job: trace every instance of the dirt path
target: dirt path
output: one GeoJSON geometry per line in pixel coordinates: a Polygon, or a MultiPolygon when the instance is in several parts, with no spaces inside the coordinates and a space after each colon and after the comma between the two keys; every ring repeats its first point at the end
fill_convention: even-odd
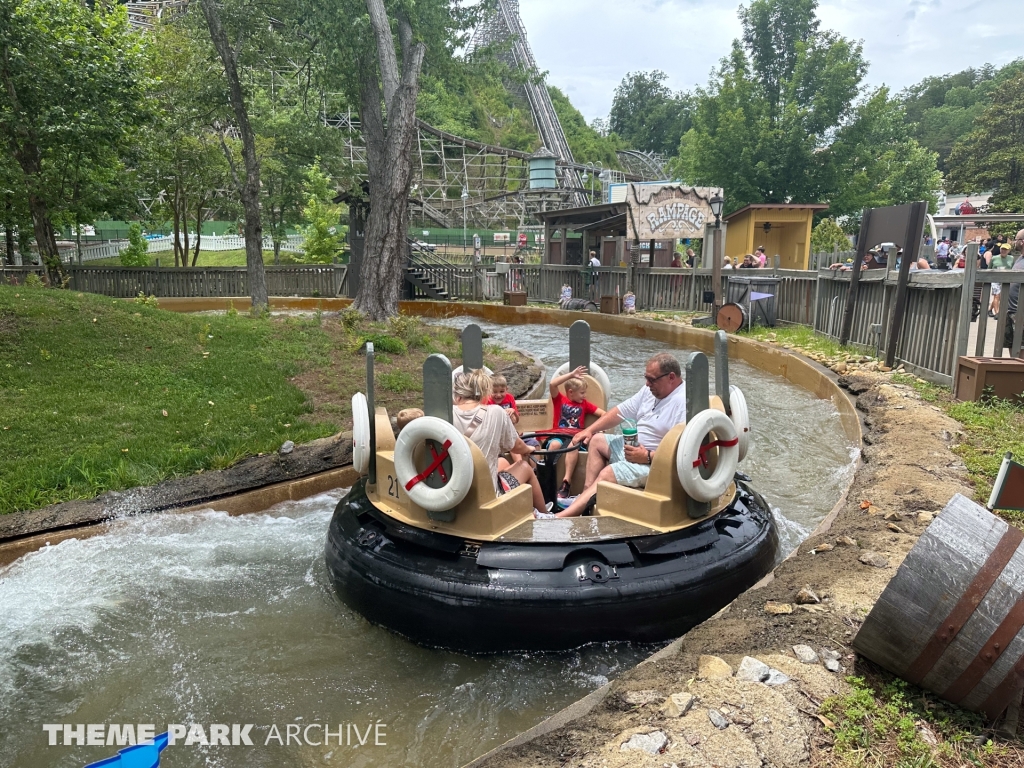
{"type": "Polygon", "coordinates": [[[957,492],[972,496],[961,461],[950,451],[960,426],[905,385],[895,384],[883,373],[857,372],[840,379],[863,414],[866,434],[863,458],[846,501],[828,531],[811,536],[763,585],[743,595],[725,610],[594,696],[601,701],[585,716],[536,739],[491,756],[473,764],[493,768],[601,766],[605,768],[683,766],[791,766],[828,764],[830,739],[816,715],[823,699],[846,691],[845,675],[857,673],[857,663],[849,644],[857,628],[931,518],[957,492]],[[779,686],[732,677],[745,656],[755,657],[792,679],[779,686]],[[792,649],[798,644],[838,654],[838,672],[830,672],[820,662],[801,664],[792,649]],[[798,606],[797,593],[808,586],[822,602],[798,606]],[[769,601],[793,612],[776,614],[765,611],[769,601]],[[719,657],[732,667],[728,670],[702,655],[719,657]],[[695,697],[684,716],[675,716],[691,697],[695,697]],[[665,700],[677,693],[674,706],[665,700]]]}

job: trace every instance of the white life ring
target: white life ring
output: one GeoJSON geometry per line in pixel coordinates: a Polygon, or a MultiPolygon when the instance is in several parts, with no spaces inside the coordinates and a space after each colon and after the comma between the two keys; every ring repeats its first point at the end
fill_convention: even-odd
{"type": "MultiPolygon", "coordinates": [[[[609,410],[611,406],[611,382],[606,372],[597,363],[591,363],[588,367],[588,374],[594,378],[602,388],[605,399],[605,409],[609,410]]],[[[568,361],[556,370],[553,378],[563,375],[570,370],[568,361]]]]}
{"type": "Polygon", "coordinates": [[[452,509],[466,497],[473,483],[473,458],[467,439],[452,425],[440,418],[425,416],[412,421],[402,429],[397,439],[394,451],[395,470],[401,488],[415,504],[429,511],[438,512],[452,509]],[[416,466],[413,459],[415,450],[427,440],[431,440],[441,445],[449,443],[448,452],[451,462],[451,473],[446,484],[438,488],[432,487],[421,481],[409,485],[411,481],[420,476],[421,472],[416,466]]]}
{"type": "Polygon", "coordinates": [[[353,468],[362,476],[368,472],[370,454],[371,450],[370,441],[370,425],[367,399],[363,393],[358,392],[352,397],[353,435],[353,468]]]}
{"type": "MultiPolygon", "coordinates": [[[[458,375],[462,373],[464,369],[462,365],[461,365],[452,370],[452,378],[453,382],[458,375]]],[[[489,376],[493,376],[493,371],[487,367],[485,365],[482,370],[489,376]]]]}
{"type": "Polygon", "coordinates": [[[740,389],[734,385],[730,385],[730,397],[731,419],[736,429],[739,440],[738,446],[738,462],[742,462],[746,457],[750,444],[750,424],[749,413],[745,398],[740,389]]]}
{"type": "Polygon", "coordinates": [[[688,496],[699,502],[711,502],[716,500],[725,492],[735,475],[738,459],[738,435],[732,420],[720,411],[708,409],[700,412],[687,424],[680,439],[676,457],[676,468],[679,479],[688,496]],[[717,437],[718,449],[718,461],[712,476],[705,479],[700,473],[701,454],[700,450],[704,439],[712,430],[717,437]]]}

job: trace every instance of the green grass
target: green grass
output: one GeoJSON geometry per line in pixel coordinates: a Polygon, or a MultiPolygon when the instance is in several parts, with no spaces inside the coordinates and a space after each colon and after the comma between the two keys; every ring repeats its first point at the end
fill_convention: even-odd
{"type": "Polygon", "coordinates": [[[0,514],[156,482],[172,476],[225,467],[252,453],[274,451],[288,438],[298,443],[335,433],[337,425],[307,419],[311,409],[305,395],[288,380],[306,365],[329,365],[331,342],[314,318],[278,324],[237,314],[232,316],[193,316],[170,313],[146,305],[63,291],[0,286],[0,452],[0,514]]]}
{"type": "MultiPolygon", "coordinates": [[[[201,251],[196,267],[241,266],[246,266],[246,257],[244,249],[223,251],[201,251]]],[[[162,267],[174,267],[174,261],[173,250],[147,254],[151,266],[155,266],[158,258],[162,267]]],[[[85,262],[85,266],[121,266],[120,260],[115,258],[85,262]]],[[[281,251],[279,263],[282,265],[300,263],[295,260],[295,253],[281,251]]],[[[274,265],[274,255],[272,250],[263,252],[264,264],[274,265]]]]}
{"type": "Polygon", "coordinates": [[[892,766],[896,768],[929,768],[943,766],[1003,766],[1018,765],[1022,755],[1019,743],[998,744],[986,738],[979,745],[974,737],[986,729],[982,717],[946,703],[928,693],[886,673],[870,668],[870,677],[847,677],[852,690],[848,694],[831,698],[822,703],[819,713],[827,719],[826,730],[832,735],[834,763],[844,766],[892,766]],[[925,727],[938,737],[935,745],[930,744],[921,736],[925,727]]]}
{"type": "Polygon", "coordinates": [[[843,346],[827,336],[816,334],[813,329],[808,326],[798,325],[786,325],[773,328],[768,328],[761,326],[755,326],[749,330],[743,330],[736,334],[760,341],[770,341],[780,345],[787,345],[811,352],[830,357],[849,356],[859,356],[863,353],[851,346],[843,346]]]}

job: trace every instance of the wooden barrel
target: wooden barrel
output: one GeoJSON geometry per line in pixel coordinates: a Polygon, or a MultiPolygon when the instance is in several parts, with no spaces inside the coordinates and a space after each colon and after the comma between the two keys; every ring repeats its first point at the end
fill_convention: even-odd
{"type": "Polygon", "coordinates": [[[951,702],[996,719],[1024,686],[1024,533],[958,493],[926,529],[880,597],[853,641],[853,647],[861,654],[908,681],[921,686],[951,702]]]}
{"type": "Polygon", "coordinates": [[[732,333],[742,328],[746,322],[746,310],[741,304],[733,303],[728,303],[720,307],[717,318],[717,326],[726,331],[732,333]]]}

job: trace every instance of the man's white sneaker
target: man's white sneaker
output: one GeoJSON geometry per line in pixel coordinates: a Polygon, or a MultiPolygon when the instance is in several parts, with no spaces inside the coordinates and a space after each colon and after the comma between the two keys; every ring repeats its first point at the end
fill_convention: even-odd
{"type": "Polygon", "coordinates": [[[534,514],[535,519],[553,519],[557,516],[553,513],[549,512],[543,512],[539,510],[535,509],[534,514]]]}

